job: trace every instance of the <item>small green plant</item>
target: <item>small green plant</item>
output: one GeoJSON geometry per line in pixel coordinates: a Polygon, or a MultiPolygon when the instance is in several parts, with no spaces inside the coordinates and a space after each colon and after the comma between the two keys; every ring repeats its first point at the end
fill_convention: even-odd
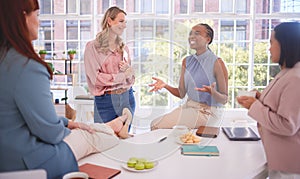
{"type": "Polygon", "coordinates": [[[47,51],[45,50],[39,50],[39,54],[47,54],[47,51]]]}
{"type": "Polygon", "coordinates": [[[67,52],[69,55],[72,54],[76,54],[78,52],[74,49],[70,49],[72,50],[68,50],[67,52]]]}
{"type": "Polygon", "coordinates": [[[55,69],[52,63],[48,62],[47,63],[48,65],[52,71],[53,73],[55,70],[55,69]]]}

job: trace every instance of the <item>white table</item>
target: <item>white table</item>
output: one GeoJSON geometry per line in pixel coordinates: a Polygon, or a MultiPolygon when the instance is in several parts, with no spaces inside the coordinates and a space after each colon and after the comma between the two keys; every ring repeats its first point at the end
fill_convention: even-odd
{"type": "Polygon", "coordinates": [[[202,142],[212,145],[216,145],[220,152],[220,156],[216,157],[196,156],[185,156],[180,154],[180,145],[174,141],[170,132],[172,130],[161,129],[138,135],[126,140],[122,140],[119,145],[105,152],[91,155],[79,161],[79,165],[86,163],[92,163],[121,170],[121,173],[114,178],[140,178],[147,179],[172,178],[176,179],[183,178],[189,179],[198,178],[206,178],[213,179],[217,178],[234,179],[262,178],[267,176],[266,161],[263,147],[260,141],[229,141],[223,133],[222,131],[216,139],[203,138],[202,142]],[[158,159],[159,165],[153,170],[148,172],[140,173],[128,171],[122,167],[123,163],[130,157],[138,156],[140,155],[156,159],[158,159]],[[156,142],[163,137],[168,135],[168,139],[160,143],[156,142]],[[156,151],[162,151],[160,156],[156,151]]]}
{"type": "Polygon", "coordinates": [[[73,99],[75,100],[70,100],[70,103],[73,103],[75,107],[76,113],[76,117],[75,121],[80,122],[91,123],[95,122],[93,120],[94,104],[94,100],[92,99],[73,99]],[[88,116],[91,115],[90,117],[88,116]]]}

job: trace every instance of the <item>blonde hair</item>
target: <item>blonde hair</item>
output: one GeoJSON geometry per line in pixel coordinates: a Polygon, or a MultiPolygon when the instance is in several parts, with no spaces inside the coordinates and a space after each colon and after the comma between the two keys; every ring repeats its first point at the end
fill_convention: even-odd
{"type": "MultiPolygon", "coordinates": [[[[102,31],[97,34],[96,39],[98,43],[96,48],[98,48],[101,53],[107,53],[109,50],[109,29],[108,18],[110,18],[113,20],[116,18],[119,13],[123,13],[126,15],[127,15],[125,11],[116,6],[112,6],[114,7],[110,7],[105,13],[101,24],[102,27],[102,31]]],[[[116,42],[118,45],[118,49],[121,50],[122,53],[125,45],[123,42],[121,37],[117,35],[116,42]]]]}

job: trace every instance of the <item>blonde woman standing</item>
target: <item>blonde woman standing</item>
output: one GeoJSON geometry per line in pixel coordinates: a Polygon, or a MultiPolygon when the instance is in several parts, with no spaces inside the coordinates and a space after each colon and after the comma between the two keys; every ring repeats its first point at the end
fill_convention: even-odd
{"type": "Polygon", "coordinates": [[[106,123],[112,127],[121,138],[125,138],[129,137],[128,133],[128,129],[131,122],[132,116],[135,110],[135,101],[132,86],[135,80],[134,72],[131,66],[131,61],[128,48],[123,42],[120,36],[122,35],[124,30],[126,27],[126,19],[125,21],[126,11],[114,6],[109,8],[104,15],[102,22],[102,31],[98,33],[96,39],[93,40],[87,43],[85,50],[84,57],[85,69],[89,90],[95,97],[95,122],[106,123]]]}

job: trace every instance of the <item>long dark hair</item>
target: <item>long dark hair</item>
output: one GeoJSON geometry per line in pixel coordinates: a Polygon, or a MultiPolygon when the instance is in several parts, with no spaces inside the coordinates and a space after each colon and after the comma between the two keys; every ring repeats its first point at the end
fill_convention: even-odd
{"type": "Polygon", "coordinates": [[[274,28],[275,33],[275,37],[279,43],[280,44],[281,52],[280,56],[279,63],[282,67],[284,64],[286,68],[292,68],[296,63],[300,61],[300,23],[298,22],[285,22],[278,25],[274,28]]]}
{"type": "Polygon", "coordinates": [[[44,65],[47,69],[50,74],[50,79],[52,79],[52,71],[48,65],[40,58],[34,50],[31,40],[29,37],[29,31],[27,26],[25,17],[24,13],[29,14],[35,10],[39,9],[39,5],[38,0],[21,0],[23,1],[15,0],[10,0],[6,1],[2,0],[0,2],[0,63],[4,58],[8,50],[12,47],[18,52],[23,55],[27,57],[31,60],[34,60],[44,65]]]}

